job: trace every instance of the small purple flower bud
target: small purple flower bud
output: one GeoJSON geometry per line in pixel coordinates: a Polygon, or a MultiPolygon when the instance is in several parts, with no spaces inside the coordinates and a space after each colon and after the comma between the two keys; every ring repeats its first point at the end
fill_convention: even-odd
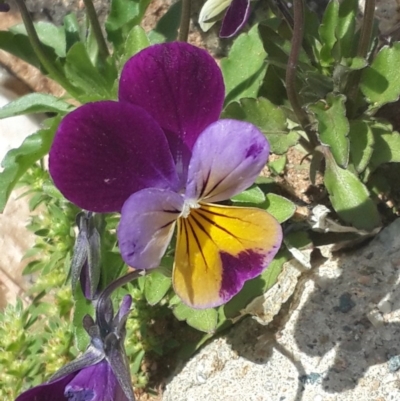
{"type": "Polygon", "coordinates": [[[89,300],[97,299],[101,267],[101,240],[98,228],[99,222],[98,216],[90,212],[82,212],[77,217],[77,224],[79,228],[79,233],[75,243],[71,265],[71,284],[74,291],[79,280],[80,282],[83,294],[89,300]]]}
{"type": "MultiPolygon", "coordinates": [[[[95,322],[90,316],[84,316],[83,324],[91,339],[91,343],[85,353],[56,372],[50,380],[27,391],[20,395],[15,401],[98,401],[135,401],[134,393],[132,388],[129,367],[124,347],[125,331],[126,320],[132,300],[128,294],[123,300],[119,311],[112,319],[100,319],[95,322]]],[[[105,292],[105,296],[100,295],[96,313],[97,317],[101,317],[105,304],[108,312],[109,294],[105,292]]]]}

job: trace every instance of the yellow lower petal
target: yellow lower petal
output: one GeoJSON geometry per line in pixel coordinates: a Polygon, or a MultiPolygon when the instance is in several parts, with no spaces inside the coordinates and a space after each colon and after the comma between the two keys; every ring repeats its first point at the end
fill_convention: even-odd
{"type": "Polygon", "coordinates": [[[205,204],[201,204],[200,208],[191,210],[189,216],[178,220],[178,231],[173,278],[174,289],[186,304],[198,308],[205,308],[219,305],[225,303],[240,290],[246,280],[260,274],[274,257],[279,248],[282,237],[281,225],[266,211],[254,208],[233,207],[205,204]]]}

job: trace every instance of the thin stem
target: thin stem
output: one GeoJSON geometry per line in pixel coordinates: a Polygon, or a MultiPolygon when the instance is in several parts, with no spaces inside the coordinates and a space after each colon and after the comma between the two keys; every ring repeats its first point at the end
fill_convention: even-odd
{"type": "Polygon", "coordinates": [[[108,322],[104,322],[104,316],[102,312],[105,308],[107,300],[108,300],[113,292],[118,288],[140,277],[140,271],[133,271],[121,277],[120,277],[111,283],[103,290],[98,299],[96,307],[96,320],[99,324],[100,327],[106,327],[107,323],[108,322]]]}
{"type": "Polygon", "coordinates": [[[102,32],[100,24],[92,0],[83,0],[92,29],[99,48],[99,53],[103,60],[104,60],[110,55],[108,47],[102,32]]]}
{"type": "Polygon", "coordinates": [[[191,0],[182,0],[181,16],[180,23],[179,33],[178,37],[178,41],[182,41],[186,42],[188,39],[189,29],[190,25],[191,5],[191,0]]]}
{"type": "Polygon", "coordinates": [[[293,0],[294,10],[294,23],[291,47],[286,73],[286,87],[288,98],[299,122],[306,133],[309,139],[308,151],[313,150],[318,143],[315,133],[309,129],[310,126],[310,122],[306,112],[303,109],[298,96],[298,92],[296,88],[296,76],[297,64],[301,47],[302,45],[304,33],[304,15],[303,0],[293,0]]]}
{"type": "Polygon", "coordinates": [[[373,27],[374,22],[375,6],[375,0],[366,0],[365,3],[363,21],[360,34],[360,38],[358,46],[357,55],[359,57],[366,58],[368,54],[369,48],[373,27]]]}
{"type": "MultiPolygon", "coordinates": [[[[374,21],[375,7],[375,0],[365,0],[365,4],[364,11],[363,20],[360,33],[360,37],[357,50],[357,57],[367,59],[370,44],[374,21]]],[[[361,77],[361,70],[356,70],[358,71],[353,72],[349,79],[347,86],[348,108],[349,114],[354,114],[359,88],[359,85],[361,77]]]]}
{"type": "Polygon", "coordinates": [[[34,26],[28,10],[25,4],[24,0],[15,0],[19,8],[28,36],[31,45],[34,51],[40,62],[43,66],[49,75],[69,92],[73,96],[77,98],[78,96],[75,88],[59,70],[47,56],[43,48],[34,26]]]}

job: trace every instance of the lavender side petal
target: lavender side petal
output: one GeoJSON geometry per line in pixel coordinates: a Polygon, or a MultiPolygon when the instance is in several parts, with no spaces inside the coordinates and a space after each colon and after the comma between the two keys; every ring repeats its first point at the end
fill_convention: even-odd
{"type": "Polygon", "coordinates": [[[151,188],[143,190],[132,195],[125,203],[122,209],[120,223],[117,229],[120,250],[122,257],[127,264],[138,269],[148,269],[158,267],[172,236],[176,221],[180,214],[183,204],[183,197],[175,192],[151,188]]]}

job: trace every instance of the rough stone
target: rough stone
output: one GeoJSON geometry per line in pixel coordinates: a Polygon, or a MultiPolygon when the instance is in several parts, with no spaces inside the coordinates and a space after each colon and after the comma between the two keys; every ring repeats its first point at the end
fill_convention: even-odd
{"type": "Polygon", "coordinates": [[[186,364],[180,372],[170,379],[163,396],[163,401],[265,401],[269,400],[302,401],[351,401],[400,400],[400,373],[398,369],[400,350],[399,336],[400,332],[399,288],[400,272],[397,265],[400,255],[400,218],[382,231],[366,246],[350,254],[342,254],[327,261],[307,274],[301,277],[286,315],[279,314],[271,326],[261,326],[252,318],[244,318],[224,337],[216,339],[206,346],[186,364]],[[351,300],[351,308],[346,307],[346,314],[340,308],[345,293],[347,301],[351,300]],[[375,285],[365,285],[358,279],[370,276],[375,285]],[[390,303],[390,311],[386,304],[390,303]]]}

